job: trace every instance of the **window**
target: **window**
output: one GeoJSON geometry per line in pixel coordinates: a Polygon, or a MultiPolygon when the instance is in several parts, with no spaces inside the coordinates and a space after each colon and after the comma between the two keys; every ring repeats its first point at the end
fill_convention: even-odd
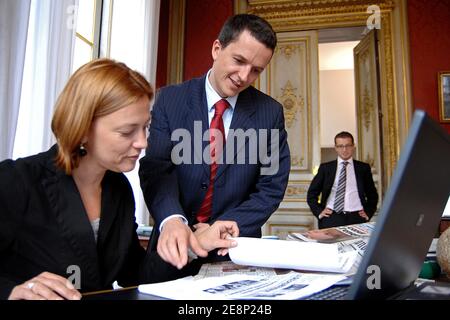
{"type": "MultiPolygon", "coordinates": [[[[31,0],[31,5],[26,46],[26,55],[24,65],[23,81],[20,91],[20,104],[18,114],[18,124],[14,139],[13,158],[24,157],[47,150],[55,141],[50,126],[53,111],[57,98],[71,74],[82,65],[98,57],[108,57],[121,61],[145,75],[151,84],[155,84],[156,62],[160,0],[126,0],[81,0],[47,1],[31,0]]],[[[137,168],[126,174],[134,191],[136,203],[136,221],[142,223],[148,223],[148,216],[140,187],[137,168]]]]}
{"type": "MultiPolygon", "coordinates": [[[[73,71],[77,70],[82,65],[97,57],[106,57],[123,62],[131,68],[140,72],[153,84],[155,83],[157,43],[158,36],[159,12],[160,0],[149,0],[79,0],[79,4],[77,18],[76,35],[73,64],[73,71]]],[[[133,171],[126,173],[134,192],[136,204],[136,218],[138,223],[148,223],[148,216],[140,185],[138,173],[139,162],[133,171]]]]}
{"type": "Polygon", "coordinates": [[[76,34],[74,52],[72,67],[73,72],[79,68],[79,67],[95,58],[99,57],[100,24],[100,18],[102,13],[103,1],[101,0],[80,0],[77,9],[76,34]]]}

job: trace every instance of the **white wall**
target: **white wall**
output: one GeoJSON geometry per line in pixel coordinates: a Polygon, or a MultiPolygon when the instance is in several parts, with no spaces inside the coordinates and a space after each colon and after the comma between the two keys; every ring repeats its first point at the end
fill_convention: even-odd
{"type": "Polygon", "coordinates": [[[353,70],[324,70],[319,72],[320,80],[320,84],[319,88],[320,92],[321,147],[334,147],[334,137],[338,132],[345,131],[352,133],[356,141],[357,138],[356,126],[355,103],[354,76],[353,70]]]}
{"type": "Polygon", "coordinates": [[[341,131],[347,131],[353,134],[357,144],[355,101],[353,48],[360,42],[356,41],[348,41],[346,42],[324,43],[319,44],[319,72],[320,124],[321,148],[334,147],[334,136],[341,131]]]}

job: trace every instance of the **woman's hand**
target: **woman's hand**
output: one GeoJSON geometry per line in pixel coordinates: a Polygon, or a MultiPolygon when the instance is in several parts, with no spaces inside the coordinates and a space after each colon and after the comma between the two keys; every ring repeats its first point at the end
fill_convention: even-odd
{"type": "Polygon", "coordinates": [[[204,223],[200,223],[193,226],[195,230],[194,234],[203,249],[210,251],[219,247],[218,254],[223,256],[228,253],[228,249],[237,245],[237,242],[229,238],[239,236],[239,230],[236,222],[232,221],[217,221],[210,226],[204,223]]]}
{"type": "Polygon", "coordinates": [[[43,272],[37,276],[13,288],[9,297],[7,298],[10,300],[61,300],[65,299],[70,300],[81,300],[81,293],[74,287],[70,281],[63,277],[49,272],[43,272]]]}

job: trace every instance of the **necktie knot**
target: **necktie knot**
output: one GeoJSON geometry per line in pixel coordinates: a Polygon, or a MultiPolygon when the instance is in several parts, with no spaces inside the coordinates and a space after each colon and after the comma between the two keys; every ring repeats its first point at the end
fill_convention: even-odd
{"type": "Polygon", "coordinates": [[[229,107],[228,101],[224,99],[220,99],[215,105],[215,116],[222,116],[227,108],[229,107]]]}
{"type": "Polygon", "coordinates": [[[347,161],[343,161],[342,163],[345,168],[347,166],[349,162],[347,161]]]}

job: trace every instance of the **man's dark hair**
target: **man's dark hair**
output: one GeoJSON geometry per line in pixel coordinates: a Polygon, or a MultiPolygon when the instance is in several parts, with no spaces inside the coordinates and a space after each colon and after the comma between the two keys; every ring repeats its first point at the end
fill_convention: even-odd
{"type": "Polygon", "coordinates": [[[260,42],[273,51],[276,47],[277,41],[276,35],[270,24],[265,20],[258,16],[250,14],[237,14],[227,19],[220,32],[218,38],[223,48],[224,48],[237,39],[244,30],[248,30],[253,37],[260,42]]]}
{"type": "Polygon", "coordinates": [[[339,133],[335,136],[334,141],[336,145],[336,139],[339,138],[350,138],[352,142],[353,145],[354,143],[354,139],[352,134],[346,131],[343,131],[339,133]]]}

